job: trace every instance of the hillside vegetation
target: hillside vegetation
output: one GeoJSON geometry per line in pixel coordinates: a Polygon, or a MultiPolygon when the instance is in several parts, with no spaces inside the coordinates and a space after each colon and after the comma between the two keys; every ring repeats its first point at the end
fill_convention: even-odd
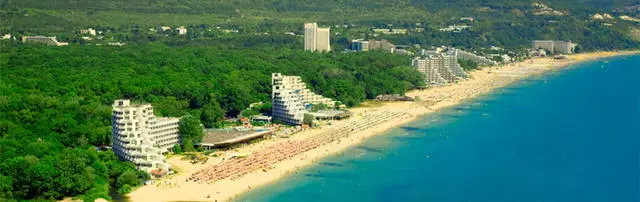
{"type": "MultiPolygon", "coordinates": [[[[640,48],[638,40],[638,23],[618,20],[593,20],[589,17],[595,13],[611,13],[614,9],[630,8],[638,1],[628,0],[548,0],[542,1],[420,0],[189,0],[55,0],[0,0],[0,34],[10,33],[15,36],[32,35],[57,36],[60,41],[70,42],[70,46],[56,47],[5,40],[0,43],[0,201],[57,200],[70,196],[90,201],[98,197],[109,198],[108,190],[127,193],[150,177],[144,172],[136,171],[133,164],[119,161],[112,151],[99,149],[110,144],[111,128],[111,105],[114,100],[123,98],[152,103],[158,116],[188,116],[208,127],[221,126],[225,117],[235,117],[252,102],[270,102],[271,73],[280,72],[289,75],[299,75],[315,92],[353,106],[381,94],[402,94],[414,87],[424,85],[423,78],[409,63],[409,57],[380,52],[340,53],[352,39],[387,39],[396,44],[414,45],[419,48],[447,45],[473,50],[498,46],[523,53],[534,39],[571,40],[580,44],[580,50],[585,51],[640,48]],[[316,21],[322,26],[332,26],[332,53],[302,52],[302,22],[316,21]],[[407,35],[376,35],[372,28],[397,28],[410,30],[407,35]],[[187,27],[189,34],[179,35],[172,31],[159,32],[155,29],[161,25],[187,27]],[[83,39],[78,30],[93,27],[103,33],[91,40],[83,39]],[[454,24],[466,24],[472,27],[460,32],[443,32],[438,29],[454,24]],[[107,42],[124,42],[125,47],[107,46],[107,42]],[[461,17],[473,17],[474,21],[463,21],[461,17]],[[539,2],[550,8],[542,9],[539,2]]],[[[624,9],[625,15],[639,16],[624,9]]],[[[464,63],[466,68],[473,68],[473,64],[464,63]]]]}
{"type": "Polygon", "coordinates": [[[380,94],[401,93],[418,85],[424,85],[422,78],[408,63],[405,57],[381,52],[350,54],[329,53],[321,54],[283,49],[243,49],[231,50],[202,47],[170,47],[160,44],[118,47],[84,46],[53,47],[49,46],[19,46],[4,42],[0,45],[0,76],[0,136],[0,198],[31,199],[60,199],[64,196],[73,196],[83,194],[85,198],[105,197],[108,187],[125,192],[140,184],[147,176],[134,172],[132,164],[119,162],[111,151],[97,152],[92,146],[110,145],[111,131],[111,104],[115,99],[130,98],[137,102],[149,102],[153,104],[156,114],[162,116],[188,116],[197,117],[205,126],[219,126],[224,117],[233,117],[254,102],[270,102],[271,82],[271,73],[280,72],[290,75],[299,75],[315,91],[351,106],[380,94]]]}
{"type": "MultiPolygon", "coordinates": [[[[546,0],[542,1],[530,0],[506,1],[454,0],[445,2],[437,0],[337,0],[323,1],[301,0],[271,0],[261,1],[249,0],[213,1],[201,0],[191,1],[157,0],[129,1],[119,0],[110,1],[96,0],[77,1],[73,0],[51,1],[27,0],[4,0],[0,4],[0,32],[9,32],[27,34],[54,34],[65,36],[87,27],[104,28],[120,33],[127,33],[114,36],[116,40],[127,40],[138,43],[149,41],[130,36],[134,33],[161,25],[177,26],[182,25],[193,29],[219,26],[239,29],[241,35],[268,32],[272,35],[290,31],[301,32],[303,22],[316,21],[325,25],[355,25],[348,28],[334,27],[334,33],[341,33],[335,38],[342,37],[349,39],[370,37],[365,33],[372,27],[414,28],[418,22],[425,32],[415,32],[408,35],[389,37],[403,44],[440,45],[454,45],[470,48],[474,48],[491,45],[515,48],[528,46],[533,39],[548,39],[571,40],[583,45],[582,50],[592,50],[622,48],[638,48],[638,42],[629,34],[634,27],[638,27],[640,23],[620,20],[610,22],[590,20],[590,16],[596,13],[612,13],[614,9],[624,8],[638,3],[632,0],[546,0]],[[438,32],[438,29],[455,23],[470,24],[472,28],[461,33],[438,32]],[[554,15],[537,7],[538,3],[564,15],[554,15]],[[460,17],[473,17],[475,22],[459,22],[460,17]],[[613,26],[604,26],[606,22],[613,26]]],[[[204,37],[202,29],[189,37],[204,37]]],[[[345,44],[346,40],[335,42],[345,44]]],[[[259,36],[248,36],[255,39],[259,36]]]]}

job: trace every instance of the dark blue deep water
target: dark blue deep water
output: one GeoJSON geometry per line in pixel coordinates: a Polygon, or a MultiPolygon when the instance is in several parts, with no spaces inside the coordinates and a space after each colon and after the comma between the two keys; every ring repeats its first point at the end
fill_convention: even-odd
{"type": "Polygon", "coordinates": [[[640,201],[640,99],[640,56],[625,56],[580,64],[564,70],[530,78],[490,94],[420,119],[403,127],[370,139],[361,145],[350,149],[341,154],[326,158],[316,165],[304,169],[275,183],[261,187],[237,199],[239,201],[285,201],[300,202],[323,201],[485,201],[489,202],[536,201],[592,201],[596,202],[613,201],[617,202],[640,201]]]}

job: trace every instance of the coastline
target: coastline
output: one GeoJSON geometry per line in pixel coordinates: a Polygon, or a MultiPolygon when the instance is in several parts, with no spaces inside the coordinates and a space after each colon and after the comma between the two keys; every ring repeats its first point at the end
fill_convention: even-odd
{"type": "Polygon", "coordinates": [[[289,138],[276,138],[249,145],[233,150],[220,153],[221,157],[211,158],[204,164],[193,165],[186,161],[180,160],[178,155],[168,160],[179,173],[155,184],[144,186],[129,194],[131,201],[227,201],[254,188],[273,182],[303,167],[308,166],[327,156],[341,152],[360,143],[367,138],[381,134],[390,129],[403,125],[420,117],[447,107],[451,107],[464,101],[490,92],[527,77],[562,68],[575,64],[608,57],[626,55],[639,54],[638,50],[631,52],[600,52],[569,55],[567,59],[557,60],[550,58],[536,58],[503,66],[488,67],[470,72],[471,78],[452,85],[436,87],[423,90],[416,90],[408,92],[408,96],[421,98],[414,102],[394,102],[382,103],[378,106],[353,108],[354,117],[344,121],[340,121],[331,126],[303,131],[289,138]],[[312,137],[325,135],[342,126],[347,126],[355,121],[367,120],[372,116],[383,112],[401,113],[402,115],[386,119],[382,122],[355,132],[344,138],[302,153],[292,158],[277,163],[273,169],[255,171],[234,180],[226,179],[212,183],[186,182],[192,173],[222,162],[222,158],[234,153],[253,153],[270,147],[286,141],[303,141],[312,137]]]}

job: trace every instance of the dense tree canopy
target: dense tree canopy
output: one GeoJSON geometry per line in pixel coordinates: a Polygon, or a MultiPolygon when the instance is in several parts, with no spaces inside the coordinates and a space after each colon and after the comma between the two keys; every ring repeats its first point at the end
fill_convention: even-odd
{"type": "Polygon", "coordinates": [[[615,9],[639,4],[632,0],[499,0],[493,1],[471,0],[453,0],[444,2],[436,0],[339,0],[328,3],[322,1],[278,0],[259,1],[255,0],[209,1],[203,0],[189,1],[147,0],[134,3],[121,0],[108,1],[96,0],[74,1],[56,1],[23,0],[0,2],[0,33],[11,33],[15,35],[56,35],[63,41],[82,44],[102,43],[120,41],[128,43],[150,43],[162,41],[171,46],[180,46],[192,44],[230,46],[234,47],[277,46],[301,49],[302,22],[316,22],[330,27],[333,34],[332,45],[336,51],[346,47],[349,40],[361,38],[386,38],[397,44],[418,44],[424,47],[447,45],[475,49],[493,45],[510,48],[530,47],[531,40],[541,39],[550,40],[570,40],[581,45],[584,51],[640,48],[637,22],[619,19],[601,20],[592,20],[591,16],[597,13],[610,13],[615,17],[626,14],[640,19],[638,12],[621,12],[615,9]],[[371,28],[394,28],[407,29],[409,34],[376,36],[371,28]],[[102,33],[103,39],[83,40],[79,30],[93,27],[102,33]],[[185,35],[178,35],[175,30],[157,32],[155,28],[162,25],[174,27],[185,26],[189,32],[185,35]],[[535,3],[541,3],[564,14],[560,15],[538,14],[535,3]],[[443,32],[438,29],[454,24],[470,25],[469,29],[459,32],[443,32]],[[475,21],[463,21],[461,17],[471,17],[475,21]],[[284,33],[293,32],[297,37],[284,33]],[[416,27],[424,30],[416,31],[416,27]]]}
{"type": "Polygon", "coordinates": [[[179,125],[179,129],[181,136],[181,140],[183,145],[184,151],[195,151],[194,145],[200,142],[204,135],[200,122],[197,118],[190,115],[186,115],[180,119],[179,125]]]}
{"type": "MultiPolygon", "coordinates": [[[[208,127],[219,126],[224,117],[236,116],[251,103],[261,101],[269,103],[271,90],[271,72],[281,72],[288,75],[300,75],[314,91],[352,106],[379,94],[400,93],[419,85],[423,85],[422,78],[414,69],[407,66],[409,62],[407,57],[379,52],[345,54],[341,53],[314,53],[275,48],[231,49],[198,46],[172,47],[160,43],[120,47],[74,45],[63,47],[18,44],[4,41],[0,43],[0,112],[0,178],[9,180],[0,182],[0,197],[23,199],[59,199],[64,196],[83,195],[90,197],[103,197],[110,186],[119,192],[126,193],[146,179],[145,175],[137,172],[132,164],[120,162],[111,151],[97,152],[93,146],[109,145],[111,133],[111,104],[116,99],[127,98],[139,102],[151,102],[158,116],[185,116],[181,124],[193,129],[201,123],[208,127]]],[[[196,144],[201,133],[188,133],[189,144],[196,144]]]]}
{"type": "MultiPolygon", "coordinates": [[[[381,94],[401,94],[414,87],[424,85],[421,75],[411,68],[407,57],[380,52],[340,53],[352,39],[387,39],[396,44],[416,45],[422,48],[445,45],[479,51],[491,45],[521,50],[529,47],[532,39],[570,40],[579,43],[579,51],[585,51],[639,48],[637,23],[615,19],[601,21],[589,19],[595,13],[623,14],[639,17],[637,13],[613,13],[612,9],[637,4],[634,0],[528,0],[510,1],[454,0],[445,2],[436,0],[336,0],[331,2],[307,0],[241,0],[219,1],[200,0],[186,1],[152,0],[135,1],[119,0],[48,1],[36,0],[0,0],[0,34],[27,35],[55,35],[62,41],[72,42],[68,47],[53,47],[7,40],[0,41],[0,157],[0,200],[59,199],[65,196],[77,196],[89,200],[99,197],[107,198],[109,189],[126,194],[150,176],[136,170],[133,164],[119,161],[113,152],[94,148],[111,144],[111,105],[113,100],[124,98],[151,103],[159,116],[187,117],[180,122],[183,130],[202,124],[206,127],[221,127],[225,117],[236,117],[252,103],[270,101],[271,73],[280,72],[289,75],[299,75],[313,91],[352,106],[381,94]],[[331,26],[333,53],[302,52],[302,22],[317,21],[323,26],[331,26]],[[567,15],[537,15],[533,3],[542,2],[567,15]],[[372,28],[400,28],[409,30],[407,35],[380,35],[373,33],[372,28]],[[154,30],[159,25],[186,26],[188,34],[179,36],[175,30],[163,31],[154,30]],[[102,34],[90,40],[84,40],[78,30],[94,27],[102,34]],[[464,24],[472,27],[458,32],[444,32],[439,29],[453,24],[464,24]],[[124,47],[101,46],[109,42],[125,42],[124,47]],[[474,21],[462,21],[460,17],[474,17],[474,21]]],[[[185,149],[190,150],[201,134],[187,132],[185,149]]],[[[245,111],[245,116],[267,111],[270,105],[245,111]]],[[[470,69],[477,67],[473,62],[462,61],[463,68],[470,69]]]]}

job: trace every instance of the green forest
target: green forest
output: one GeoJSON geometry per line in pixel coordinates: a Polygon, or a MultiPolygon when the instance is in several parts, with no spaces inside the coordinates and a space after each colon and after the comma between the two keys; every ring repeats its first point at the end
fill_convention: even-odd
{"type": "Polygon", "coordinates": [[[96,43],[121,41],[129,43],[151,43],[162,40],[171,45],[198,44],[223,44],[235,46],[249,46],[272,43],[292,47],[301,40],[284,32],[302,33],[302,22],[317,22],[322,26],[332,27],[334,50],[340,50],[346,47],[349,40],[363,38],[390,39],[392,43],[406,45],[418,44],[424,47],[447,45],[470,49],[478,49],[489,46],[499,46],[509,48],[529,48],[532,40],[570,40],[578,43],[582,51],[640,48],[640,23],[616,19],[608,20],[592,20],[591,16],[596,13],[609,13],[615,16],[628,15],[640,18],[637,12],[613,12],[617,8],[639,4],[632,0],[519,0],[515,1],[501,0],[492,1],[470,0],[456,0],[444,2],[435,0],[333,0],[329,2],[305,0],[268,0],[264,1],[248,0],[213,1],[204,0],[186,1],[158,0],[129,1],[119,0],[110,1],[94,0],[75,1],[5,0],[0,2],[0,33],[11,33],[15,35],[54,35],[65,41],[76,43],[96,43]],[[105,38],[101,40],[83,41],[78,31],[89,27],[102,31],[105,38]],[[409,34],[374,36],[371,28],[400,28],[409,30],[409,34]],[[159,26],[186,27],[190,33],[185,36],[176,36],[175,32],[159,33],[150,30],[159,26]],[[454,24],[464,24],[472,27],[459,33],[443,32],[438,29],[454,24]],[[533,3],[542,3],[565,15],[549,15],[537,14],[540,10],[533,3]],[[472,17],[474,21],[460,21],[461,17],[472,17]],[[237,33],[224,33],[224,29],[237,30],[237,33]],[[425,29],[418,32],[416,28],[425,29]]]}
{"type": "Polygon", "coordinates": [[[158,116],[181,116],[188,115],[208,126],[214,126],[225,117],[234,117],[253,102],[270,102],[271,73],[278,72],[290,75],[299,75],[316,92],[352,106],[380,94],[395,93],[402,94],[407,90],[424,84],[418,72],[409,66],[407,57],[380,52],[370,52],[349,54],[335,53],[314,53],[295,50],[274,48],[258,49],[224,49],[199,46],[170,47],[160,43],[125,47],[72,45],[65,47],[56,47],[33,44],[27,45],[3,42],[0,47],[0,112],[0,172],[0,177],[4,179],[0,185],[0,198],[30,199],[35,198],[52,199],[88,193],[104,194],[109,184],[116,189],[127,189],[140,183],[146,176],[134,171],[131,164],[119,162],[111,151],[97,152],[94,146],[110,145],[111,131],[111,105],[115,99],[128,98],[138,102],[152,103],[158,116]]]}

